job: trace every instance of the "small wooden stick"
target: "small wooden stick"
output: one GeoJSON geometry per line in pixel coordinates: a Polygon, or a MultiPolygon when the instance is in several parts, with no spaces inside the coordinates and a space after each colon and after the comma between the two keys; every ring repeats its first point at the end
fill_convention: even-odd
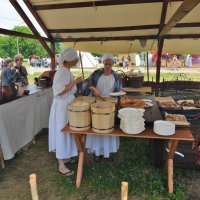
{"type": "Polygon", "coordinates": [[[36,174],[30,174],[29,177],[29,181],[31,189],[32,200],[39,200],[37,188],[36,178],[36,174]]]}
{"type": "Polygon", "coordinates": [[[0,144],[0,159],[2,167],[3,170],[5,168],[4,161],[3,152],[0,144]]]}
{"type": "Polygon", "coordinates": [[[121,182],[121,200],[127,200],[128,198],[128,183],[126,182],[121,182]]]}

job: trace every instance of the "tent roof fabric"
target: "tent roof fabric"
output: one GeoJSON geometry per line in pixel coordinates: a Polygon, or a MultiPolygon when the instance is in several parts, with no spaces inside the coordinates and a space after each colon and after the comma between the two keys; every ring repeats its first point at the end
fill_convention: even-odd
{"type": "MultiPolygon", "coordinates": [[[[94,1],[82,0],[53,0],[49,1],[45,0],[29,0],[33,9],[46,26],[48,32],[58,41],[65,42],[68,46],[72,46],[79,50],[100,53],[104,53],[108,52],[113,53],[125,53],[145,51],[156,51],[158,44],[157,45],[162,12],[163,3],[167,0],[159,1],[144,1],[146,0],[138,1],[128,1],[126,0],[119,3],[119,0],[111,1],[104,1],[98,0],[94,1]],[[141,45],[141,40],[147,40],[145,45],[141,45]]],[[[163,51],[168,52],[198,54],[200,53],[200,4],[197,3],[194,8],[175,25],[164,37],[166,36],[163,47],[163,51]],[[179,35],[186,35],[186,39],[178,39],[179,35]],[[195,35],[194,38],[190,35],[195,35]]],[[[164,24],[167,24],[184,1],[178,0],[170,0],[168,4],[164,24]]],[[[191,0],[185,0],[189,2],[191,0]]]]}

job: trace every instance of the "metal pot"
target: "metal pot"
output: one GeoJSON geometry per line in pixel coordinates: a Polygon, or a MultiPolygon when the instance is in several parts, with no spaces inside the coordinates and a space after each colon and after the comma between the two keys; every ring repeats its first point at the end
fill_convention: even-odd
{"type": "Polygon", "coordinates": [[[47,80],[44,78],[40,78],[39,77],[38,82],[39,87],[43,87],[43,88],[47,87],[47,80]]]}

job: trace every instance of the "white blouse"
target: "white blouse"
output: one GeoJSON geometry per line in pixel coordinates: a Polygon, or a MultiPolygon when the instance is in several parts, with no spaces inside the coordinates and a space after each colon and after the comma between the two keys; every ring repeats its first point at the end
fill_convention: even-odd
{"type": "Polygon", "coordinates": [[[97,89],[100,90],[100,95],[103,96],[109,96],[109,94],[113,92],[114,88],[115,80],[114,76],[112,74],[108,76],[106,76],[102,74],[98,81],[97,85],[97,89]]]}

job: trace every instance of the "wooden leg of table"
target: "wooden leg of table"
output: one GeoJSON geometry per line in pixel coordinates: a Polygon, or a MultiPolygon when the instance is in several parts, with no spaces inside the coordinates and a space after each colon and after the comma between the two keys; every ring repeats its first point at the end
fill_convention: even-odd
{"type": "Polygon", "coordinates": [[[84,144],[82,140],[82,135],[74,134],[73,135],[76,142],[77,147],[79,151],[78,167],[77,172],[76,183],[76,187],[79,188],[81,183],[83,170],[84,158],[84,144]]]}
{"type": "Polygon", "coordinates": [[[86,139],[87,135],[82,135],[82,142],[84,146],[84,164],[87,165],[89,164],[87,153],[86,149],[85,151],[85,147],[86,139]]]}
{"type": "Polygon", "coordinates": [[[168,159],[168,189],[169,193],[173,193],[173,159],[168,159]]]}
{"type": "Polygon", "coordinates": [[[5,167],[4,161],[3,152],[0,144],[0,160],[2,168],[3,170],[5,167]]]}
{"type": "Polygon", "coordinates": [[[173,193],[173,160],[177,146],[179,141],[177,140],[172,140],[174,141],[169,141],[168,147],[169,145],[170,147],[167,159],[167,165],[168,181],[168,189],[169,193],[173,193]]]}
{"type": "Polygon", "coordinates": [[[77,174],[76,183],[76,187],[79,188],[81,183],[83,170],[84,156],[84,152],[80,152],[79,155],[78,167],[77,174]]]}

